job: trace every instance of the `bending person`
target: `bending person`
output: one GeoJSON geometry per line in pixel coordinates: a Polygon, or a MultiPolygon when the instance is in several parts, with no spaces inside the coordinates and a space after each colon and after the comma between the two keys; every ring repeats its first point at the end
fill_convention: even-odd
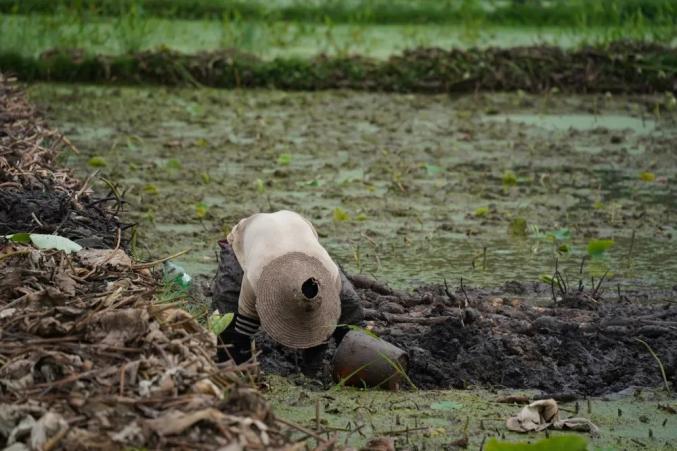
{"type": "Polygon", "coordinates": [[[232,357],[237,364],[250,359],[253,335],[261,328],[275,341],[287,347],[303,350],[302,371],[308,375],[316,375],[321,369],[329,338],[333,335],[338,344],[348,331],[348,325],[362,325],[363,313],[359,297],[349,280],[319,242],[317,233],[310,222],[297,213],[285,210],[274,213],[258,213],[243,219],[235,226],[224,241],[219,242],[220,248],[219,268],[212,287],[214,306],[222,313],[234,313],[234,319],[220,335],[220,343],[217,359],[223,362],[232,357]]]}

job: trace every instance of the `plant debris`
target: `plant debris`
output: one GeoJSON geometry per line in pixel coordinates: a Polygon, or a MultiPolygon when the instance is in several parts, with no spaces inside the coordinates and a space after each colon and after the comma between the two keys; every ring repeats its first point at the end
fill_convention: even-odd
{"type": "MultiPolygon", "coordinates": [[[[219,447],[235,442],[254,448],[283,445],[285,439],[274,427],[274,420],[267,405],[255,389],[242,382],[239,370],[217,368],[213,361],[216,339],[184,311],[155,303],[156,280],[147,269],[135,270],[127,265],[103,265],[89,254],[69,256],[60,251],[40,251],[24,245],[6,243],[0,247],[0,270],[5,276],[0,283],[0,419],[0,439],[8,445],[23,443],[34,449],[44,447],[52,440],[64,449],[89,449],[103,442],[115,446],[181,447],[188,443],[193,447],[219,447]]],[[[109,250],[119,260],[121,251],[109,250]]]]}
{"type": "Polygon", "coordinates": [[[553,399],[546,399],[536,401],[522,408],[517,415],[508,419],[506,423],[507,428],[512,431],[525,433],[542,431],[550,428],[558,430],[570,430],[588,432],[594,435],[599,435],[599,428],[586,418],[572,418],[560,419],[560,411],[557,402],[553,399]]]}
{"type": "Polygon", "coordinates": [[[114,247],[116,240],[116,231],[128,227],[121,223],[116,215],[122,202],[118,198],[96,198],[88,184],[73,178],[68,170],[56,168],[55,160],[60,153],[67,150],[77,151],[63,135],[48,126],[27,101],[12,79],[0,74],[0,235],[25,232],[49,234],[56,233],[88,247],[107,248],[114,247]],[[116,212],[107,207],[115,202],[117,206],[116,212]]]}
{"type": "MultiPolygon", "coordinates": [[[[70,255],[60,250],[42,250],[0,237],[0,420],[0,445],[16,450],[157,448],[166,449],[212,449],[229,446],[233,449],[282,449],[290,442],[286,433],[279,429],[269,407],[255,387],[256,365],[217,367],[213,360],[216,350],[216,337],[198,324],[187,312],[156,301],[157,279],[145,265],[134,265],[120,246],[120,224],[101,202],[95,208],[85,202],[91,198],[86,189],[66,172],[51,168],[63,140],[40,121],[11,81],[0,75],[0,176],[4,199],[26,199],[25,195],[63,196],[69,212],[91,219],[98,217],[102,241],[118,243],[114,249],[84,249],[70,255]]],[[[83,219],[63,219],[58,232],[75,237],[79,226],[92,225],[83,219]]],[[[8,214],[2,203],[3,230],[22,230],[24,217],[8,214]]]]}
{"type": "Polygon", "coordinates": [[[13,71],[23,79],[80,82],[149,83],[155,84],[244,88],[264,87],[291,90],[349,89],[376,91],[435,93],[520,90],[528,92],[545,92],[555,89],[568,92],[654,93],[677,90],[677,49],[666,46],[629,41],[617,41],[603,47],[586,46],[579,49],[567,50],[554,46],[540,46],[462,50],[458,49],[420,48],[406,51],[383,61],[358,56],[334,57],[323,55],[306,60],[290,59],[262,60],[253,55],[232,49],[228,50],[185,54],[167,49],[162,49],[117,56],[87,55],[81,49],[69,50],[57,49],[46,52],[37,59],[11,54],[0,55],[0,68],[13,71]]]}

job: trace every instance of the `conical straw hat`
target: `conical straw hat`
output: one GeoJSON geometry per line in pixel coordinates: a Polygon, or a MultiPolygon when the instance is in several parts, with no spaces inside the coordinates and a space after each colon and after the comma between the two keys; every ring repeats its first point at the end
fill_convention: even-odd
{"type": "Polygon", "coordinates": [[[340,316],[340,280],[335,280],[325,266],[317,259],[301,252],[290,252],[274,259],[264,267],[256,285],[256,307],[263,330],[282,345],[298,349],[304,349],[319,345],[328,339],[335,329],[340,316]]]}

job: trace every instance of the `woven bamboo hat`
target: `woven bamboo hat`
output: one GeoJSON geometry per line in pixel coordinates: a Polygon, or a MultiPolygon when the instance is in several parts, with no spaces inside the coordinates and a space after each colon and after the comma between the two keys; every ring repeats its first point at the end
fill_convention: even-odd
{"type": "Polygon", "coordinates": [[[263,330],[276,341],[285,346],[298,349],[304,349],[319,345],[328,339],[336,327],[340,316],[340,280],[336,280],[325,266],[316,258],[300,252],[290,252],[274,259],[263,268],[256,287],[256,307],[263,330]]]}

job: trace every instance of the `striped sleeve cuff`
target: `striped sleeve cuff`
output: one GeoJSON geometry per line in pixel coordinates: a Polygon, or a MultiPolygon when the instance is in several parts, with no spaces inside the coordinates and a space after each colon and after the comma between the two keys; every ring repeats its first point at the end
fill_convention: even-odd
{"type": "Polygon", "coordinates": [[[258,331],[260,324],[258,320],[249,318],[242,315],[238,314],[235,320],[235,331],[242,334],[249,336],[254,335],[258,331]]]}

